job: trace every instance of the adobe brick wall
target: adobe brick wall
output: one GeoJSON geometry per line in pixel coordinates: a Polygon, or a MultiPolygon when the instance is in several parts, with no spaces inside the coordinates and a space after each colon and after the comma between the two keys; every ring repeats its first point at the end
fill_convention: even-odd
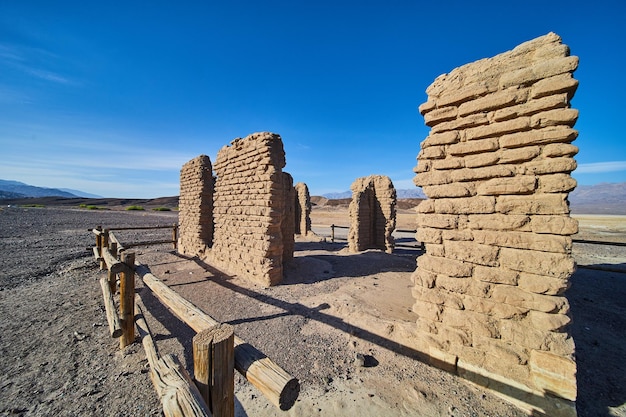
{"type": "Polygon", "coordinates": [[[295,230],[296,226],[295,222],[296,214],[296,208],[294,204],[292,204],[296,198],[296,190],[293,185],[293,178],[289,173],[283,172],[283,189],[285,205],[284,214],[281,224],[281,235],[283,242],[283,263],[293,259],[295,247],[295,230]]]}
{"type": "Polygon", "coordinates": [[[213,202],[214,180],[210,158],[205,155],[200,155],[183,165],[180,175],[179,220],[179,228],[178,251],[183,254],[191,256],[203,255],[212,244],[213,236],[213,202]]]}
{"type": "Polygon", "coordinates": [[[495,390],[523,408],[538,410],[551,416],[575,416],[576,366],[574,359],[574,343],[568,331],[570,320],[568,300],[562,295],[570,285],[568,281],[575,269],[571,235],[577,232],[577,222],[569,216],[568,194],[577,185],[569,173],[577,167],[573,157],[579,149],[570,143],[578,136],[573,128],[579,113],[569,105],[578,83],[571,75],[579,63],[556,34],[550,33],[497,56],[465,65],[439,77],[427,89],[428,101],[419,107],[430,130],[429,136],[422,142],[414,181],[430,197],[419,206],[417,239],[425,243],[426,253],[417,259],[418,268],[413,275],[415,304],[413,309],[418,315],[416,345],[435,364],[495,390]]]}
{"type": "Polygon", "coordinates": [[[305,183],[300,182],[295,185],[295,233],[301,235],[308,235],[311,231],[311,221],[310,217],[311,209],[311,202],[308,187],[305,183]]]}
{"type": "MultiPolygon", "coordinates": [[[[285,165],[285,154],[280,136],[272,133],[265,132],[252,134],[243,139],[239,138],[219,151],[214,166],[216,177],[214,200],[214,222],[215,226],[213,246],[207,259],[217,267],[229,272],[241,275],[254,282],[267,286],[278,284],[283,279],[283,263],[285,259],[293,256],[293,244],[289,244],[289,235],[284,239],[285,227],[283,222],[293,204],[293,195],[289,196],[286,188],[292,189],[292,180],[283,173],[282,169],[285,165]]],[[[294,223],[293,216],[289,222],[294,223]]]]}
{"type": "Polygon", "coordinates": [[[349,208],[350,222],[350,227],[348,235],[348,244],[350,252],[357,252],[369,249],[380,249],[392,253],[394,246],[394,240],[392,234],[395,229],[396,221],[396,192],[392,182],[389,177],[378,175],[373,175],[366,177],[359,178],[350,186],[353,194],[349,208]]]}

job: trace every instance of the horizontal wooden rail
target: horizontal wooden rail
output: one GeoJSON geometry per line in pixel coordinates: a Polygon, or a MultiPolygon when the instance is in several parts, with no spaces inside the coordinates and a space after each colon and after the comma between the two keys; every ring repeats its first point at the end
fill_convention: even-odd
{"type": "MultiPolygon", "coordinates": [[[[292,407],[299,394],[300,387],[299,382],[257,349],[235,335],[234,339],[235,361],[235,367],[248,381],[262,392],[267,399],[282,410],[286,410],[292,407]]],[[[199,333],[220,323],[170,288],[150,272],[148,267],[139,263],[135,263],[135,271],[142,279],[144,283],[157,297],[166,306],[195,331],[199,333]]]]}
{"type": "Polygon", "coordinates": [[[316,224],[312,224],[311,227],[315,227],[332,228],[339,228],[348,229],[351,227],[347,226],[342,226],[331,224],[332,225],[316,224]]]}
{"type": "Polygon", "coordinates": [[[103,248],[101,255],[102,258],[105,262],[108,270],[112,273],[116,274],[125,271],[127,267],[124,263],[119,261],[116,257],[109,252],[108,248],[103,248]]]}
{"type": "Polygon", "coordinates": [[[117,227],[107,228],[106,230],[112,231],[129,230],[140,230],[161,229],[173,229],[171,228],[176,227],[178,226],[174,224],[172,225],[168,225],[146,226],[137,226],[121,227],[117,227]]]}
{"type": "Polygon", "coordinates": [[[135,309],[138,313],[135,317],[135,322],[137,326],[151,371],[151,379],[162,403],[163,412],[166,417],[212,417],[209,409],[191,378],[185,369],[174,355],[167,355],[160,357],[148,326],[145,321],[140,301],[136,299],[135,309]]]}
{"type": "Polygon", "coordinates": [[[410,230],[396,229],[395,232],[406,233],[415,233],[418,231],[416,230],[410,230]]]}
{"type": "Polygon", "coordinates": [[[607,264],[599,265],[584,265],[578,264],[577,267],[580,268],[594,270],[602,271],[607,272],[626,273],[626,268],[611,267],[611,266],[607,264]]]}
{"type": "Polygon", "coordinates": [[[169,244],[174,243],[176,242],[170,239],[168,240],[162,240],[146,241],[134,242],[125,244],[124,248],[129,248],[133,247],[150,245],[155,244],[169,244]]]}
{"type": "Polygon", "coordinates": [[[119,239],[111,232],[107,234],[109,235],[108,236],[110,243],[114,243],[117,245],[116,248],[116,255],[122,252],[126,249],[126,247],[120,243],[119,239]]]}
{"type": "Polygon", "coordinates": [[[145,320],[145,317],[143,313],[144,306],[139,296],[135,295],[135,309],[136,313],[135,320],[140,338],[145,351],[148,362],[152,369],[155,365],[159,358],[158,352],[150,330],[145,320]]]}
{"type": "Polygon", "coordinates": [[[613,246],[626,247],[626,243],[622,242],[617,242],[597,241],[591,240],[573,239],[572,242],[575,243],[589,244],[600,245],[613,246]]]}
{"type": "Polygon", "coordinates": [[[394,247],[408,248],[413,249],[421,249],[422,247],[422,245],[418,242],[417,241],[415,245],[403,244],[394,243],[394,247]]]}
{"type": "Polygon", "coordinates": [[[122,334],[122,330],[118,314],[115,306],[107,277],[102,277],[100,280],[100,284],[102,289],[105,308],[106,315],[110,331],[111,336],[114,338],[119,338],[122,334]]]}
{"type": "MultiPolygon", "coordinates": [[[[109,232],[108,235],[110,242],[113,242],[117,244],[117,253],[120,253],[129,248],[140,246],[144,246],[160,244],[173,244],[176,249],[177,239],[167,239],[155,240],[143,241],[127,243],[122,245],[120,241],[113,232],[109,232]]],[[[163,229],[163,227],[159,227],[159,229],[163,229]]],[[[112,229],[107,229],[105,230],[109,231],[112,229]]],[[[172,228],[171,226],[168,228],[172,228]]]]}

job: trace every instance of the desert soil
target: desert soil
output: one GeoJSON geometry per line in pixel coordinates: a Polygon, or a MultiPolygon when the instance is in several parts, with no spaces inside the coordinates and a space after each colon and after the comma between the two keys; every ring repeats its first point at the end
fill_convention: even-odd
{"type": "MultiPolygon", "coordinates": [[[[281,411],[267,401],[259,391],[236,374],[236,416],[383,416],[523,416],[521,412],[492,394],[457,377],[416,361],[407,341],[407,330],[416,319],[411,310],[411,276],[419,250],[402,248],[391,255],[372,250],[357,254],[346,253],[344,241],[333,242],[297,241],[294,261],[287,269],[283,285],[266,289],[181,257],[167,245],[136,248],[137,260],[149,266],[154,274],[214,318],[233,325],[238,336],[257,347],[301,382],[301,395],[291,410],[281,411]],[[365,366],[354,358],[363,354],[365,366]]],[[[152,385],[143,348],[137,343],[121,351],[116,340],[109,337],[98,280],[103,275],[87,248],[94,245],[94,236],[87,230],[97,225],[114,226],[171,224],[177,222],[177,212],[92,211],[63,208],[4,208],[0,214],[0,416],[96,415],[109,416],[158,416],[163,412],[152,385]]],[[[567,292],[573,318],[571,330],[577,347],[579,416],[626,416],[626,274],[580,268],[572,278],[572,288],[567,292]]],[[[161,305],[137,279],[138,292],[148,308],[147,318],[160,353],[175,353],[190,370],[193,331],[161,305]]],[[[580,239],[626,241],[626,216],[580,216],[580,239]]],[[[580,264],[626,271],[626,248],[577,244],[574,253],[580,264]]],[[[315,232],[329,235],[328,224],[349,225],[346,208],[315,209],[312,216],[315,232]]],[[[120,241],[127,242],[163,237],[162,232],[119,232],[120,241]]],[[[414,229],[414,212],[402,209],[397,220],[399,229],[414,229]]]]}

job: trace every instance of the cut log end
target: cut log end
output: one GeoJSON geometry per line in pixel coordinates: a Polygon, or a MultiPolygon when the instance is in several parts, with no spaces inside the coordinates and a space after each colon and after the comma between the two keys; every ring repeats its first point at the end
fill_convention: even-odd
{"type": "Polygon", "coordinates": [[[300,391],[300,386],[299,381],[295,378],[291,378],[285,385],[280,395],[279,400],[279,408],[284,411],[288,410],[293,406],[299,395],[300,391]]]}
{"type": "Polygon", "coordinates": [[[193,338],[193,342],[198,344],[219,343],[231,337],[234,333],[234,329],[231,325],[225,324],[218,324],[214,326],[200,332],[196,334],[193,338]]]}

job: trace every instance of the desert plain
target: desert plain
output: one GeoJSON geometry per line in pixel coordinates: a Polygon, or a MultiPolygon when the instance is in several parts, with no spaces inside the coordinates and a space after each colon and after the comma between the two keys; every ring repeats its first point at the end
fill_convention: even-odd
{"type": "MultiPolygon", "coordinates": [[[[420,249],[400,247],[390,255],[374,249],[355,254],[348,253],[339,228],[336,243],[315,238],[297,239],[295,257],[280,286],[265,288],[206,265],[177,255],[170,244],[135,248],[137,259],[168,285],[217,320],[233,325],[237,335],[258,348],[301,382],[299,398],[290,410],[280,411],[242,377],[235,374],[236,416],[521,416],[526,415],[492,393],[415,359],[411,346],[411,326],[417,318],[412,311],[411,278],[420,249]]],[[[1,416],[157,416],[162,414],[160,402],[150,381],[146,355],[138,342],[120,351],[117,340],[109,336],[99,283],[104,271],[100,271],[89,248],[94,244],[94,235],[87,230],[101,224],[106,227],[169,224],[177,223],[177,212],[98,210],[47,206],[43,208],[5,207],[0,212],[0,411],[1,416]]],[[[626,416],[626,247],[574,244],[574,255],[579,265],[567,294],[573,320],[570,330],[576,345],[579,416],[626,416]]],[[[160,353],[173,353],[191,370],[191,340],[195,333],[162,305],[137,278],[137,291],[148,310],[145,314],[160,353]]],[[[576,214],[581,229],[575,239],[626,242],[626,216],[576,214]]],[[[321,237],[330,236],[329,224],[349,226],[347,206],[317,206],[312,211],[313,230],[321,237]]],[[[398,209],[397,229],[415,229],[415,212],[410,209],[398,209]]],[[[119,232],[123,242],[163,238],[162,232],[119,232]]],[[[411,241],[411,233],[397,236],[403,244],[411,241]]]]}

